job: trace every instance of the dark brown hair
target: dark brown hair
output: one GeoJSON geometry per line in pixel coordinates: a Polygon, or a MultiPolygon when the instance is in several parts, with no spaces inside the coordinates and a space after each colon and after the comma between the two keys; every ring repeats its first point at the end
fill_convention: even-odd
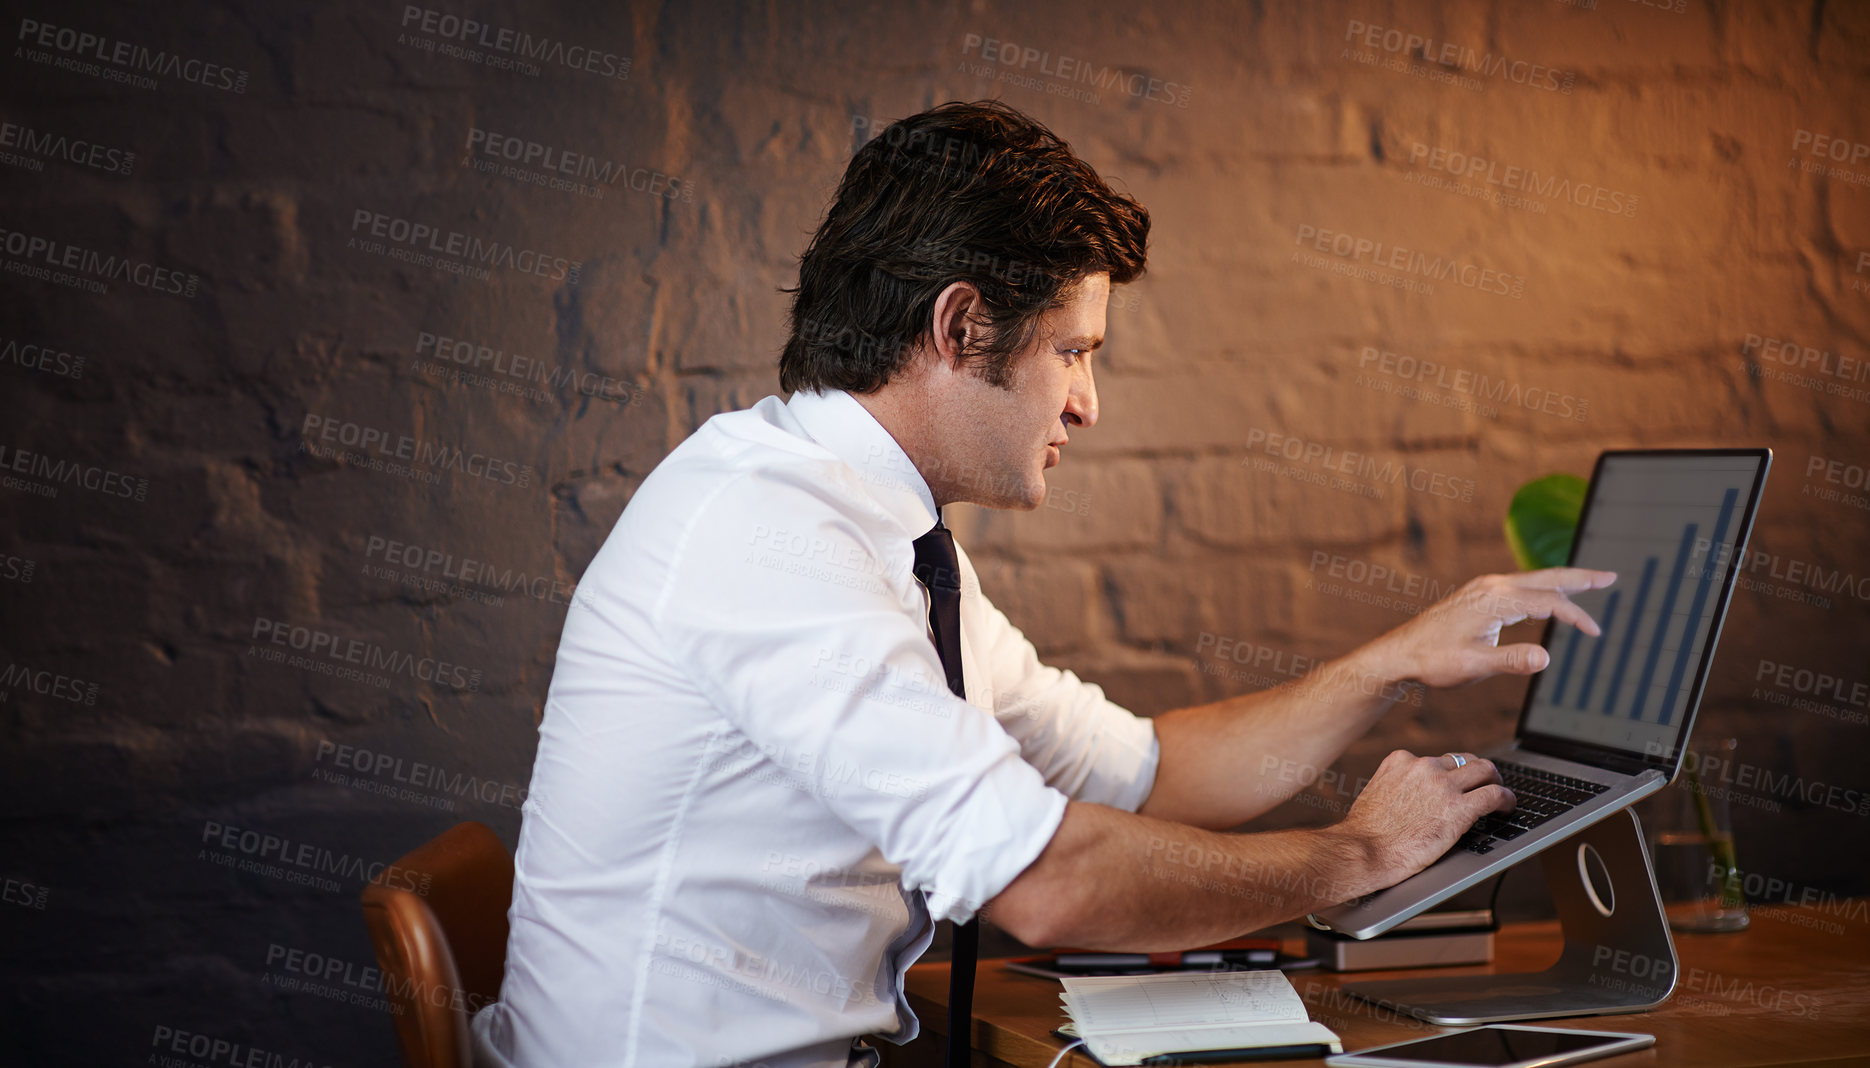
{"type": "Polygon", "coordinates": [[[1043,312],[1092,273],[1109,272],[1112,285],[1130,282],[1144,272],[1150,216],[1133,198],[1116,192],[1044,125],[995,100],[952,102],[895,122],[858,150],[848,166],[826,217],[801,258],[799,284],[792,289],[791,333],[779,359],[781,388],[787,391],[837,389],[867,394],[883,386],[904,365],[915,342],[929,332],[935,298],[952,282],[971,282],[981,293],[988,338],[964,354],[985,381],[1006,388],[1012,356],[1029,344],[1043,312]]]}

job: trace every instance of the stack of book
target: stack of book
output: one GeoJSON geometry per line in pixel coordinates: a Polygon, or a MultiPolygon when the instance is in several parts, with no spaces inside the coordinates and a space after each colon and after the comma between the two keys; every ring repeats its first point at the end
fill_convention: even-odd
{"type": "Polygon", "coordinates": [[[1422,912],[1382,935],[1362,941],[1329,931],[1306,930],[1308,955],[1319,958],[1325,969],[1342,972],[1488,963],[1492,960],[1496,921],[1490,908],[1422,912]]]}
{"type": "Polygon", "coordinates": [[[1061,948],[1044,955],[1010,959],[1004,964],[1007,969],[1028,974],[1051,978],[1250,970],[1255,969],[1288,969],[1313,963],[1295,958],[1284,958],[1280,953],[1281,941],[1275,938],[1241,938],[1191,950],[1162,953],[1130,953],[1061,948]]]}

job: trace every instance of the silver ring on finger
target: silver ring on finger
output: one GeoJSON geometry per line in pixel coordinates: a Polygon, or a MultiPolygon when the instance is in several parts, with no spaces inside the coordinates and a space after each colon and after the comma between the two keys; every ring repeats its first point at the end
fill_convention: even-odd
{"type": "Polygon", "coordinates": [[[1452,752],[1445,755],[1451,758],[1454,763],[1455,771],[1463,768],[1468,762],[1464,756],[1452,752]]]}

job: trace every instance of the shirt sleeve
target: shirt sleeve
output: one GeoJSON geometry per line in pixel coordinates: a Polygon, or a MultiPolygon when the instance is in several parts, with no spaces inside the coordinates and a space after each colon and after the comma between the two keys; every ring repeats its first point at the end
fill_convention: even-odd
{"type": "Polygon", "coordinates": [[[913,548],[897,527],[829,466],[738,476],[708,497],[689,520],[654,608],[654,620],[671,656],[727,720],[897,866],[905,888],[926,891],[931,915],[963,922],[1022,873],[1049,843],[1064,815],[1066,796],[1048,785],[992,714],[950,693],[923,617],[922,590],[912,577],[913,548]]]}
{"type": "Polygon", "coordinates": [[[1107,699],[1101,687],[1083,680],[1071,672],[1042,664],[1032,643],[988,600],[963,552],[964,631],[990,666],[996,718],[1019,745],[1024,759],[1040,771],[1047,783],[1074,800],[1099,803],[1134,813],[1153,790],[1160,748],[1152,722],[1107,699]]]}

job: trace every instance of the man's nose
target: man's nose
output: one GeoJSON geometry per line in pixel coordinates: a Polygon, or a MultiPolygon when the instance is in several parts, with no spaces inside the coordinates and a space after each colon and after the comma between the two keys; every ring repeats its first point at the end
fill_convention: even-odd
{"type": "Polygon", "coordinates": [[[1069,392],[1063,417],[1068,424],[1092,427],[1098,418],[1098,403],[1093,374],[1087,362],[1082,367],[1082,373],[1076,377],[1069,392]]]}

